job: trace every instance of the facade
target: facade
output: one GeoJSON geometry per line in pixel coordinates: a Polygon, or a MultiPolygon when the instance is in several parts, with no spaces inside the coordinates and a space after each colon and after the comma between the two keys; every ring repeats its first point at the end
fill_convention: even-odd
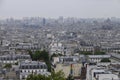
{"type": "Polygon", "coordinates": [[[22,80],[28,77],[28,75],[33,74],[39,74],[46,75],[47,76],[51,74],[47,71],[47,64],[46,66],[45,62],[31,61],[22,61],[19,65],[20,76],[20,80],[22,80]]]}
{"type": "Polygon", "coordinates": [[[57,65],[56,63],[56,67],[55,65],[54,71],[57,72],[61,70],[64,72],[65,76],[66,79],[69,75],[75,76],[73,77],[79,76],[80,76],[80,75],[82,64],[78,63],[70,63],[72,64],[63,63],[65,64],[59,63],[57,65]]]}
{"type": "Polygon", "coordinates": [[[99,70],[101,69],[94,69],[90,72],[92,73],[91,79],[92,77],[92,80],[119,80],[119,79],[118,75],[114,74],[109,71],[107,71],[103,69],[99,70]]]}
{"type": "Polygon", "coordinates": [[[89,62],[93,62],[97,63],[101,61],[102,59],[106,58],[110,58],[112,56],[108,55],[88,55],[88,60],[89,62]]]}
{"type": "Polygon", "coordinates": [[[109,53],[107,54],[111,55],[111,57],[118,59],[120,59],[120,54],[116,53],[109,53]]]}
{"type": "Polygon", "coordinates": [[[80,51],[82,51],[93,52],[94,51],[94,47],[92,46],[80,46],[80,51]]]}
{"type": "Polygon", "coordinates": [[[17,44],[17,45],[13,47],[8,47],[11,49],[21,49],[25,50],[32,49],[32,50],[36,49],[40,49],[40,45],[39,47],[38,42],[37,44],[29,43],[21,43],[17,44]]]}
{"type": "Polygon", "coordinates": [[[119,80],[119,79],[118,75],[112,74],[98,74],[97,77],[98,80],[119,80]]]}
{"type": "Polygon", "coordinates": [[[80,56],[76,55],[78,56],[65,56],[57,57],[53,57],[53,63],[52,61],[53,64],[62,63],[71,63],[76,62],[80,63],[80,62],[84,61],[85,56],[83,55],[78,55],[80,56]]]}
{"type": "Polygon", "coordinates": [[[64,47],[62,43],[57,41],[54,41],[50,44],[49,49],[51,55],[54,54],[64,54],[64,47]]]}
{"type": "Polygon", "coordinates": [[[120,78],[120,73],[119,75],[120,70],[119,66],[120,68],[120,63],[111,63],[109,64],[105,63],[107,64],[103,64],[91,65],[87,65],[87,75],[86,73],[87,77],[86,80],[119,80],[120,78]]]}
{"type": "Polygon", "coordinates": [[[0,58],[0,63],[6,64],[7,63],[13,64],[23,60],[30,60],[31,59],[30,55],[21,54],[23,55],[19,54],[8,54],[6,55],[1,55],[0,58]]]}
{"type": "Polygon", "coordinates": [[[80,58],[81,57],[75,56],[64,56],[62,57],[54,58],[53,63],[54,67],[53,68],[55,72],[57,72],[61,70],[64,72],[66,78],[70,75],[75,76],[73,77],[77,77],[80,76],[81,72],[80,74],[82,65],[80,58]]]}
{"type": "Polygon", "coordinates": [[[93,68],[95,69],[91,70],[90,74],[91,72],[91,80],[96,80],[97,78],[97,74],[105,74],[105,70],[102,68],[93,68]]]}
{"type": "Polygon", "coordinates": [[[10,45],[10,41],[6,40],[4,40],[1,42],[3,47],[8,46],[10,45]]]}

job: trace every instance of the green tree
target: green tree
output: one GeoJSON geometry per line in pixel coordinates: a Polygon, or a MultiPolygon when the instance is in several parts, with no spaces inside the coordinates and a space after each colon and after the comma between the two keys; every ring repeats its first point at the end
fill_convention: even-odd
{"type": "Polygon", "coordinates": [[[6,68],[9,72],[12,67],[12,64],[8,64],[10,63],[6,64],[5,63],[4,68],[6,68]]]}
{"type": "Polygon", "coordinates": [[[50,78],[44,75],[39,75],[41,74],[37,75],[34,75],[32,74],[28,76],[26,80],[50,80],[50,78]]]}
{"type": "MultiPolygon", "coordinates": [[[[80,51],[80,54],[87,55],[93,55],[93,52],[87,51],[80,51]]],[[[104,55],[106,53],[101,51],[100,51],[96,51],[95,50],[94,55],[104,55]]]]}
{"type": "Polygon", "coordinates": [[[97,51],[93,54],[98,55],[105,55],[105,52],[99,51],[97,51]]]}
{"type": "Polygon", "coordinates": [[[28,50],[28,53],[33,60],[33,54],[31,50],[28,50]]]}
{"type": "Polygon", "coordinates": [[[74,80],[73,76],[71,75],[69,75],[66,80],[74,80]]]}
{"type": "Polygon", "coordinates": [[[120,54],[120,52],[117,53],[120,54]]]}
{"type": "Polygon", "coordinates": [[[50,77],[54,80],[66,80],[65,77],[64,72],[60,71],[55,73],[54,70],[52,73],[51,71],[51,76],[50,77]]]}
{"type": "Polygon", "coordinates": [[[110,62],[112,61],[107,58],[104,58],[100,61],[103,62],[110,62]]]}
{"type": "Polygon", "coordinates": [[[63,55],[59,53],[57,54],[53,53],[50,58],[51,61],[53,57],[63,56],[63,55]]]}
{"type": "Polygon", "coordinates": [[[44,51],[34,51],[36,52],[29,51],[29,55],[31,56],[32,60],[36,61],[41,60],[46,62],[44,63],[46,63],[48,67],[48,71],[51,71],[51,64],[49,54],[47,51],[43,50],[44,51]]]}
{"type": "Polygon", "coordinates": [[[32,74],[28,76],[26,80],[66,80],[63,72],[61,71],[60,71],[56,73],[55,72],[51,72],[51,75],[47,76],[43,75],[38,74],[40,75],[36,75],[32,74]]]}
{"type": "Polygon", "coordinates": [[[49,55],[47,51],[43,50],[44,51],[37,51],[33,52],[29,51],[29,55],[31,56],[32,60],[41,60],[48,61],[49,59],[49,55]]]}
{"type": "Polygon", "coordinates": [[[18,65],[18,62],[16,62],[15,65],[18,65]]]}
{"type": "Polygon", "coordinates": [[[12,65],[10,64],[5,64],[4,68],[12,68],[12,65]]]}
{"type": "Polygon", "coordinates": [[[92,55],[92,52],[86,51],[81,51],[80,54],[87,55],[92,55]]]}

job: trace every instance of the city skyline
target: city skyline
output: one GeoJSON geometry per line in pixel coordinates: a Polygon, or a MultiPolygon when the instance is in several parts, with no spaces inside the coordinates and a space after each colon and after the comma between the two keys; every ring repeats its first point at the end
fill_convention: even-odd
{"type": "Polygon", "coordinates": [[[15,18],[28,17],[35,17],[40,16],[38,17],[54,18],[58,18],[59,16],[68,17],[86,18],[102,18],[115,17],[120,18],[120,10],[119,12],[120,6],[120,1],[118,0],[87,0],[56,0],[50,0],[52,1],[46,0],[34,0],[36,1],[30,0],[0,0],[0,18],[7,18],[11,17],[15,18]]]}

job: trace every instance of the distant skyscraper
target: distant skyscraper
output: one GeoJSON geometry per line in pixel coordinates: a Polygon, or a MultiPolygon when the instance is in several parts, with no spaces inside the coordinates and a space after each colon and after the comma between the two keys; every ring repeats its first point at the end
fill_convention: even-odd
{"type": "Polygon", "coordinates": [[[63,16],[60,16],[58,20],[60,22],[58,23],[63,23],[64,19],[63,16]]]}
{"type": "Polygon", "coordinates": [[[43,25],[44,27],[46,23],[46,19],[44,18],[43,18],[43,25]]]}

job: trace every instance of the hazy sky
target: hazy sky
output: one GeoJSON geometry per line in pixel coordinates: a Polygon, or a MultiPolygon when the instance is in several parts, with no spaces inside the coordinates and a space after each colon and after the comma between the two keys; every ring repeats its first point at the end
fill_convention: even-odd
{"type": "Polygon", "coordinates": [[[67,17],[71,17],[88,18],[86,17],[90,18],[107,17],[119,17],[120,19],[120,0],[0,0],[0,18],[14,17],[18,18],[23,17],[38,17],[36,16],[45,17],[50,17],[55,18],[60,16],[67,17]]]}

